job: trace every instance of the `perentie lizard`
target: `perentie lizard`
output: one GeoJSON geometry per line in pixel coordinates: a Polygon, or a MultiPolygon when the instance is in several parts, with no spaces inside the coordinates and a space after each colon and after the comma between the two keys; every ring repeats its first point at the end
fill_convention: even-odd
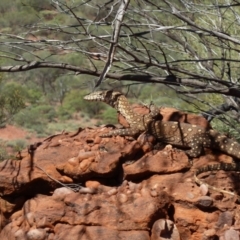
{"type": "MultiPolygon", "coordinates": [[[[202,152],[204,147],[216,149],[221,151],[233,157],[240,159],[240,144],[213,130],[207,130],[199,126],[183,123],[168,121],[164,122],[156,119],[160,116],[159,109],[153,105],[150,106],[150,113],[145,115],[138,114],[133,111],[126,97],[122,93],[110,90],[108,91],[100,91],[92,93],[84,97],[85,100],[94,101],[101,101],[107,103],[118,111],[126,120],[129,123],[130,127],[125,129],[119,129],[111,131],[108,133],[101,136],[104,137],[119,135],[124,136],[135,136],[145,131],[150,134],[151,134],[161,141],[178,147],[189,148],[186,152],[190,157],[198,157],[202,152]]],[[[240,171],[240,164],[229,164],[219,163],[221,164],[210,165],[199,168],[195,173],[194,178],[197,184],[203,184],[203,182],[197,178],[197,175],[203,172],[217,170],[240,171]]],[[[236,194],[207,185],[210,188],[217,191],[234,195],[236,194]]],[[[240,196],[238,196],[239,200],[240,196]]]]}
{"type": "Polygon", "coordinates": [[[108,91],[102,91],[94,92],[84,97],[85,100],[105,102],[117,110],[126,120],[129,124],[130,128],[114,130],[102,136],[104,137],[120,135],[123,136],[135,136],[144,132],[145,131],[155,137],[160,141],[178,147],[187,149],[186,154],[191,157],[196,157],[200,156],[204,147],[219,150],[233,157],[240,159],[240,144],[233,140],[228,138],[214,130],[207,130],[200,126],[177,122],[156,120],[156,118],[160,115],[159,110],[153,105],[150,106],[150,113],[145,115],[134,113],[126,97],[122,93],[110,90],[108,91]]]}

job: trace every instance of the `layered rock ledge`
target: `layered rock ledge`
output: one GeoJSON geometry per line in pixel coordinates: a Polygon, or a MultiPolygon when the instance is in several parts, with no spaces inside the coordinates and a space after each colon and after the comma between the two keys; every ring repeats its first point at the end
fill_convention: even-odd
{"type": "MultiPolygon", "coordinates": [[[[122,137],[100,138],[101,133],[109,131],[109,127],[97,127],[93,128],[79,129],[74,133],[64,133],[52,136],[40,143],[36,143],[20,153],[17,159],[6,160],[0,163],[1,225],[0,240],[9,240],[40,240],[44,239],[53,240],[111,240],[163,240],[167,239],[178,240],[219,239],[224,240],[239,239],[240,219],[238,202],[235,197],[208,190],[205,185],[197,186],[194,181],[193,174],[196,168],[207,164],[232,161],[231,157],[208,149],[202,157],[190,160],[182,150],[155,141],[151,135],[143,134],[136,139],[128,137],[122,137]]],[[[215,174],[206,173],[202,174],[205,181],[219,188],[237,190],[239,183],[236,173],[228,173],[220,171],[215,174]]],[[[210,127],[206,120],[198,116],[185,114],[174,109],[162,108],[163,120],[175,120],[210,127]]],[[[145,109],[141,108],[136,111],[145,113],[145,109]]],[[[121,124],[127,125],[120,117],[121,124]]]]}

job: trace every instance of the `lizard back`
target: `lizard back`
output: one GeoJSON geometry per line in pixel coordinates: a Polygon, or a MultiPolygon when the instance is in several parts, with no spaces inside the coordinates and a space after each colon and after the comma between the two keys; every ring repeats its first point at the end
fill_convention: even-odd
{"type": "Polygon", "coordinates": [[[240,159],[240,144],[224,135],[221,134],[214,130],[209,130],[209,131],[202,127],[185,123],[174,122],[168,121],[169,122],[157,121],[150,121],[148,132],[156,137],[160,141],[171,144],[174,146],[186,148],[190,148],[191,149],[185,152],[192,157],[197,157],[201,155],[203,148],[207,148],[216,149],[228,154],[233,157],[240,159]]]}

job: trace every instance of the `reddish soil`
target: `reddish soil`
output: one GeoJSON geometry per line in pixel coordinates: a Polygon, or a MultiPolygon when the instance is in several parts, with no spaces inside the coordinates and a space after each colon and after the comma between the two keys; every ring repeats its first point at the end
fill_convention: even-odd
{"type": "Polygon", "coordinates": [[[31,143],[37,140],[39,140],[33,135],[35,134],[30,133],[25,130],[12,125],[6,125],[6,127],[4,128],[0,128],[0,140],[7,141],[9,141],[19,139],[25,139],[27,142],[31,143]],[[31,136],[27,139],[26,138],[27,136],[31,136]]]}
{"type": "MultiPolygon", "coordinates": [[[[35,134],[27,131],[27,130],[11,125],[6,125],[6,127],[4,128],[0,128],[0,145],[1,147],[1,142],[5,142],[5,143],[16,140],[20,140],[21,139],[25,141],[27,145],[27,146],[43,140],[43,138],[38,138],[34,135],[35,134]]],[[[9,157],[14,156],[16,156],[18,151],[11,146],[6,145],[5,148],[9,156],[9,157]]]]}

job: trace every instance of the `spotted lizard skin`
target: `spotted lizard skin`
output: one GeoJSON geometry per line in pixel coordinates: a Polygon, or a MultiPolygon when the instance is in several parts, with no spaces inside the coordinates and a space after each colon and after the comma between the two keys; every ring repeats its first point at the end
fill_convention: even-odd
{"type": "Polygon", "coordinates": [[[201,173],[211,171],[217,171],[221,170],[228,171],[240,171],[240,163],[222,163],[218,164],[214,164],[205,166],[197,169],[194,175],[194,179],[196,183],[200,185],[204,184],[205,185],[210,189],[237,197],[238,201],[240,200],[240,196],[236,194],[233,192],[228,191],[209,185],[205,183],[196,176],[200,174],[201,173]]]}
{"type": "Polygon", "coordinates": [[[200,156],[205,148],[207,148],[219,150],[233,157],[240,159],[240,144],[233,140],[228,138],[224,135],[221,134],[214,130],[209,130],[209,131],[204,128],[200,126],[183,123],[168,121],[164,122],[162,121],[150,121],[148,128],[148,133],[154,135],[158,140],[172,145],[177,147],[184,148],[191,148],[185,151],[188,156],[192,157],[196,157],[200,156]]]}
{"type": "Polygon", "coordinates": [[[118,136],[135,136],[145,131],[150,121],[151,121],[159,116],[160,116],[159,110],[155,105],[151,104],[150,107],[150,111],[148,114],[144,115],[138,114],[133,111],[126,97],[122,93],[110,90],[106,91],[97,91],[85,96],[84,99],[90,101],[99,101],[107,103],[109,105],[117,110],[126,120],[129,124],[130,126],[129,128],[119,129],[113,130],[106,134],[103,134],[102,137],[118,136]]]}

